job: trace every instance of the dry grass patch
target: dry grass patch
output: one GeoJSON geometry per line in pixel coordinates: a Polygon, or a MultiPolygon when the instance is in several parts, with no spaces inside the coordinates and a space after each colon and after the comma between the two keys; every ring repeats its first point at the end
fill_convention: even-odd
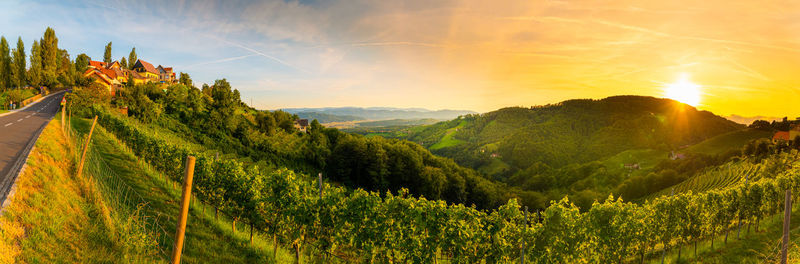
{"type": "Polygon", "coordinates": [[[52,121],[45,129],[36,144],[28,159],[26,168],[19,178],[15,194],[0,218],[0,263],[103,263],[123,263],[128,261],[123,257],[128,249],[125,245],[126,235],[119,226],[125,226],[124,222],[116,219],[114,214],[106,204],[94,181],[85,176],[78,178],[74,176],[76,167],[75,161],[76,150],[62,133],[59,121],[52,121]]]}

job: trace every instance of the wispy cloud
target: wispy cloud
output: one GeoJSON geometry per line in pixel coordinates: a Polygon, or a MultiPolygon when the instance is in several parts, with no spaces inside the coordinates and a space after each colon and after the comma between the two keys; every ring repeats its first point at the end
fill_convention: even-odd
{"type": "Polygon", "coordinates": [[[659,96],[662,83],[672,82],[677,73],[686,72],[706,89],[709,100],[703,106],[711,111],[732,112],[732,102],[750,102],[767,107],[736,113],[776,115],[797,110],[800,99],[784,95],[795,93],[800,81],[793,69],[800,68],[800,41],[795,34],[800,25],[796,12],[800,3],[780,1],[732,4],[725,0],[691,1],[580,2],[566,1],[517,1],[498,4],[493,1],[467,0],[430,1],[426,0],[392,1],[340,0],[324,1],[166,1],[145,0],[76,2],[68,1],[0,1],[0,28],[8,39],[20,35],[28,42],[38,39],[46,26],[55,26],[62,46],[73,55],[84,53],[101,58],[105,42],[114,42],[114,58],[123,57],[135,46],[141,58],[189,72],[197,82],[212,82],[217,78],[225,78],[263,107],[350,105],[426,106],[432,108],[469,108],[484,112],[508,105],[546,104],[574,97],[595,97],[634,93],[659,96]],[[48,14],[30,20],[29,13],[48,14]]]}
{"type": "Polygon", "coordinates": [[[178,66],[177,67],[184,69],[190,69],[199,66],[228,62],[247,58],[256,56],[260,56],[257,54],[250,54],[248,55],[238,56],[234,57],[226,58],[210,61],[192,64],[188,65],[178,66]]]}

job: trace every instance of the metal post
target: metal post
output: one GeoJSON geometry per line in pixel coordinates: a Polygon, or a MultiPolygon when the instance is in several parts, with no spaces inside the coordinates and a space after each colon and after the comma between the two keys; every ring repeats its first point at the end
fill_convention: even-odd
{"type": "Polygon", "coordinates": [[[791,215],[791,192],[788,188],[785,192],[785,204],[784,213],[783,234],[783,238],[781,254],[781,264],[785,264],[787,263],[789,240],[790,217],[791,215]]]}
{"type": "Polygon", "coordinates": [[[181,209],[178,220],[178,225],[176,229],[176,238],[173,250],[172,259],[172,264],[179,264],[183,248],[186,223],[187,222],[189,205],[191,195],[192,181],[194,171],[195,157],[191,156],[188,156],[186,162],[185,176],[184,179],[182,196],[181,209]]]}
{"type": "Polygon", "coordinates": [[[80,162],[77,173],[77,177],[80,177],[82,173],[86,156],[87,151],[92,134],[97,121],[97,116],[95,116],[87,138],[84,146],[80,162]]]}

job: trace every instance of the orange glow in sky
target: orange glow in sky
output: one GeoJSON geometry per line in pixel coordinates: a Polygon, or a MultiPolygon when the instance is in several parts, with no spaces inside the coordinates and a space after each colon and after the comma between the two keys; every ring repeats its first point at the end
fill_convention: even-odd
{"type": "Polygon", "coordinates": [[[55,26],[60,45],[74,55],[87,52],[92,58],[102,58],[105,42],[114,41],[114,58],[125,56],[134,45],[140,57],[190,73],[195,83],[213,83],[215,79],[225,78],[259,109],[302,107],[371,106],[467,109],[486,113],[503,107],[540,105],[578,98],[603,98],[616,95],[666,96],[724,116],[734,114],[746,116],[800,117],[800,1],[658,0],[589,1],[542,0],[521,1],[457,0],[357,1],[341,0],[319,1],[208,1],[168,1],[150,5],[137,2],[112,1],[99,6],[65,2],[0,1],[0,27],[7,38],[16,39],[20,34],[28,46],[49,26],[55,26]],[[48,13],[46,17],[30,19],[30,12],[48,13]]]}

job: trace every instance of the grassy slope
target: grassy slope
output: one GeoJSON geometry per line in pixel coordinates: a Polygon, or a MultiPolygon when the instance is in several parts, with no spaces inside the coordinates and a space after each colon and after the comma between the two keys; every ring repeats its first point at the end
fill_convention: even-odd
{"type": "Polygon", "coordinates": [[[686,152],[713,155],[723,153],[732,150],[737,150],[739,149],[753,139],[772,137],[772,133],[768,131],[753,129],[743,129],[745,130],[734,131],[714,137],[692,146],[687,149],[686,152]]]}
{"type": "Polygon", "coordinates": [[[639,171],[634,171],[634,173],[644,173],[648,172],[660,162],[668,158],[668,152],[662,150],[644,149],[637,149],[633,150],[626,150],[601,162],[613,173],[621,173],[629,171],[622,166],[625,164],[629,164],[638,163],[640,167],[639,171]]]}
{"type": "MultiPolygon", "coordinates": [[[[237,224],[237,233],[233,234],[231,222],[220,214],[220,221],[214,221],[214,208],[203,208],[203,204],[195,202],[191,208],[186,233],[185,246],[182,263],[262,263],[269,262],[267,255],[271,256],[272,250],[272,243],[263,236],[256,236],[253,246],[248,245],[249,233],[245,232],[245,225],[237,224]]],[[[164,182],[161,174],[156,172],[139,159],[126,148],[115,137],[99,126],[95,130],[93,143],[99,153],[104,156],[108,164],[145,198],[155,210],[159,211],[163,215],[177,215],[180,196],[179,190],[164,182]]],[[[287,250],[279,248],[278,259],[277,263],[285,263],[293,260],[287,250]]],[[[169,233],[175,231],[175,221],[166,219],[161,223],[169,233]]],[[[88,130],[89,120],[79,120],[78,130],[88,130]]]]}
{"type": "Polygon", "coordinates": [[[458,145],[459,144],[464,143],[464,141],[454,138],[454,134],[461,128],[465,126],[467,122],[462,120],[456,127],[450,128],[446,131],[445,135],[435,144],[428,149],[435,150],[444,148],[458,145]]]}
{"type": "Polygon", "coordinates": [[[13,263],[15,259],[21,262],[36,263],[124,263],[135,256],[125,256],[126,246],[123,242],[123,224],[106,204],[94,183],[86,177],[74,178],[75,165],[73,159],[75,151],[67,142],[61,131],[60,122],[55,121],[47,126],[29,157],[25,171],[20,176],[15,194],[0,220],[0,263],[13,263]]]}

